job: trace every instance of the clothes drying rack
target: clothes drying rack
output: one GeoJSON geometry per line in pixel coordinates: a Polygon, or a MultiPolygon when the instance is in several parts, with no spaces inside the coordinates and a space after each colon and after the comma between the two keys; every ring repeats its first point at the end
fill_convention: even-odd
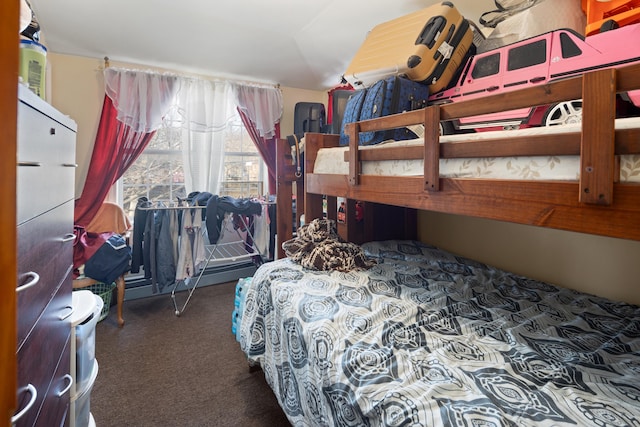
{"type": "MultiPolygon", "coordinates": [[[[200,282],[209,264],[215,261],[219,263],[226,262],[238,262],[247,260],[251,260],[257,265],[262,264],[262,256],[259,250],[256,246],[254,237],[251,231],[249,223],[244,215],[240,214],[226,213],[222,222],[220,233],[216,244],[204,244],[206,257],[193,284],[189,283],[194,279],[191,277],[184,280],[177,280],[171,292],[171,296],[175,310],[175,315],[179,317],[183,313],[200,282]],[[183,284],[188,291],[188,295],[181,309],[178,306],[176,299],[176,292],[179,284],[183,284]],[[233,228],[231,240],[225,242],[225,234],[229,232],[228,228],[233,228]],[[229,226],[228,221],[233,221],[235,217],[238,221],[240,227],[229,226]],[[246,237],[243,237],[240,229],[246,232],[246,237]]],[[[206,234],[204,227],[202,232],[206,234]]],[[[205,235],[205,241],[209,240],[205,235]]]]}

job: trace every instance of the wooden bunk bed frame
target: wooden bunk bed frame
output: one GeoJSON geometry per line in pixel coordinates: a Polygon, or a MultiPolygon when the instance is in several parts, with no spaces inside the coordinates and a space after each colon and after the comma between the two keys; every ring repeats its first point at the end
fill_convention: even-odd
{"type": "MultiPolygon", "coordinates": [[[[336,205],[335,197],[347,197],[347,210],[353,209],[356,200],[406,208],[444,212],[640,241],[640,184],[616,182],[619,175],[619,154],[640,154],[640,129],[615,130],[616,94],[640,88],[640,64],[621,68],[594,71],[578,76],[504,94],[492,95],[479,99],[443,105],[434,105],[418,110],[346,125],[350,143],[344,159],[349,162],[349,175],[314,174],[314,164],[319,148],[338,146],[338,135],[307,133],[305,137],[304,178],[297,176],[288,144],[284,141],[279,141],[277,159],[278,214],[277,227],[280,243],[292,236],[291,194],[294,181],[297,188],[298,218],[303,208],[307,222],[323,216],[323,196],[327,196],[327,216],[335,219],[336,205]],[[487,140],[450,143],[440,141],[438,122],[538,105],[548,105],[576,99],[583,99],[582,128],[580,132],[514,138],[505,130],[504,137],[487,140]],[[439,177],[439,160],[449,158],[532,156],[547,156],[552,155],[579,155],[581,171],[579,181],[541,181],[447,178],[439,177]],[[358,150],[358,133],[414,125],[425,124],[424,145],[411,147],[378,147],[374,150],[358,150]],[[361,174],[361,160],[424,159],[424,174],[420,176],[374,176],[361,174]]],[[[339,233],[351,242],[379,237],[371,232],[379,221],[389,224],[388,217],[357,228],[350,214],[339,233]]],[[[408,214],[403,237],[410,237],[408,229],[415,226],[415,216],[408,214]]],[[[379,209],[365,209],[368,218],[379,209]]]]}

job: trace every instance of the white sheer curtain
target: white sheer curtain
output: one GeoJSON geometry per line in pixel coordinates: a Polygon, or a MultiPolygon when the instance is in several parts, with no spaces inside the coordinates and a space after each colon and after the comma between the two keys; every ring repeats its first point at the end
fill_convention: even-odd
{"type": "Polygon", "coordinates": [[[233,83],[232,85],[236,103],[239,109],[254,123],[259,135],[265,139],[270,139],[275,137],[275,126],[281,119],[283,108],[282,94],[279,88],[233,83]]]}
{"type": "Polygon", "coordinates": [[[187,193],[195,191],[207,191],[217,195],[224,173],[224,158],[226,133],[229,124],[237,115],[229,82],[223,82],[183,78],[177,97],[178,111],[182,121],[183,156],[185,179],[185,185],[187,193]]]}
{"type": "Polygon", "coordinates": [[[248,117],[261,137],[268,141],[276,135],[276,126],[282,115],[282,97],[280,89],[276,87],[237,83],[228,81],[216,81],[178,76],[168,73],[108,68],[104,71],[106,95],[110,97],[117,112],[117,119],[137,132],[151,132],[157,130],[165,120],[182,127],[182,151],[186,194],[195,191],[207,191],[215,194],[219,193],[221,182],[224,178],[225,142],[228,136],[230,122],[238,118],[238,108],[248,117]]]}
{"type": "Polygon", "coordinates": [[[117,120],[132,128],[136,132],[148,133],[159,129],[165,115],[174,101],[178,86],[178,76],[168,73],[160,74],[155,72],[123,69],[109,67],[104,70],[105,93],[112,101],[113,105],[117,111],[117,120]]]}

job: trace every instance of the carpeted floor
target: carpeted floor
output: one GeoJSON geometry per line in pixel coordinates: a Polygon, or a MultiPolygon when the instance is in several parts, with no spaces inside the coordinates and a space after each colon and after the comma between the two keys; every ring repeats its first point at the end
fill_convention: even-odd
{"type": "MultiPolygon", "coordinates": [[[[181,316],[176,317],[170,296],[166,295],[124,302],[125,327],[121,329],[117,327],[114,305],[106,319],[98,323],[96,330],[96,356],[99,366],[99,371],[91,396],[91,412],[98,427],[153,426],[189,427],[210,426],[267,426],[271,427],[290,426],[260,370],[250,372],[244,355],[231,331],[231,314],[234,304],[235,286],[235,282],[198,288],[181,316]]],[[[179,306],[183,303],[186,293],[177,294],[179,306]]]]}

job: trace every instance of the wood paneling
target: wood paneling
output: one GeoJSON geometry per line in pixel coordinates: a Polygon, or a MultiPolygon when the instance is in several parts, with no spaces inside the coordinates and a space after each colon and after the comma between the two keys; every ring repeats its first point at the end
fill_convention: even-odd
{"type": "MultiPolygon", "coordinates": [[[[16,199],[16,177],[17,101],[18,58],[19,40],[18,28],[19,16],[19,0],[7,0],[0,2],[0,81],[0,115],[2,122],[0,129],[0,197],[8,207],[15,206],[12,202],[16,199]]],[[[0,352],[0,425],[9,426],[11,417],[16,407],[16,308],[15,281],[17,268],[16,243],[16,209],[0,209],[0,271],[6,279],[0,289],[0,352]]]]}
{"type": "MultiPolygon", "coordinates": [[[[615,130],[616,104],[615,94],[640,87],[640,64],[619,69],[594,71],[584,75],[506,94],[439,106],[439,113],[432,107],[346,125],[356,139],[355,127],[362,132],[377,131],[423,123],[426,130],[423,145],[408,147],[380,147],[375,150],[364,150],[351,141],[344,160],[355,161],[410,158],[425,160],[425,170],[422,176],[384,177],[358,174],[361,168],[351,166],[348,175],[314,174],[313,163],[307,162],[305,185],[307,201],[318,201],[317,195],[339,196],[351,199],[518,223],[634,240],[640,240],[640,184],[617,182],[619,164],[616,154],[640,154],[639,130],[615,130]],[[504,137],[486,141],[473,141],[436,144],[438,137],[433,133],[440,121],[528,107],[533,99],[538,106],[553,103],[583,98],[583,119],[581,132],[560,134],[553,136],[514,138],[505,132],[504,137]],[[553,156],[562,154],[580,155],[582,168],[578,182],[436,178],[437,159],[458,157],[553,156]],[[431,185],[437,179],[439,185],[431,185]]],[[[305,155],[315,160],[318,148],[336,144],[335,138],[308,134],[305,155]]],[[[307,202],[307,221],[317,217],[318,208],[307,202]]]]}

